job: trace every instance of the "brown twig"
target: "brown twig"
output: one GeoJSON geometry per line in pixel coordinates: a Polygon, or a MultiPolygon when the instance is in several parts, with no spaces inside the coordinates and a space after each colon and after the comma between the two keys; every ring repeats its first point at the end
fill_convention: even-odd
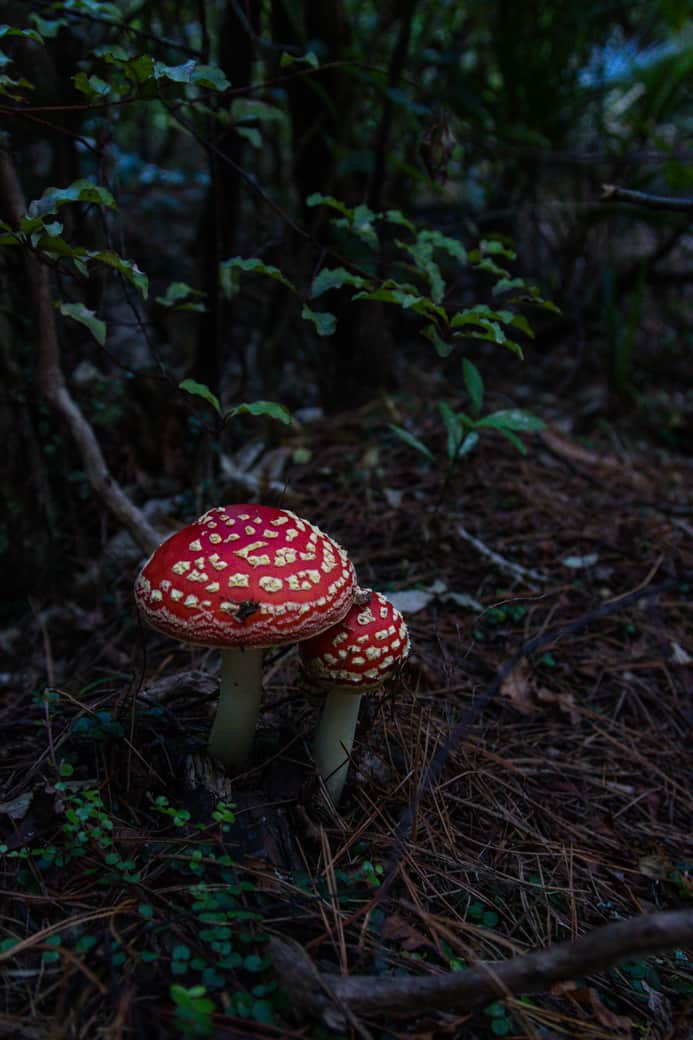
{"type": "Polygon", "coordinates": [[[693,198],[687,197],[678,197],[661,196],[625,188],[611,184],[602,184],[602,200],[621,202],[642,206],[653,209],[667,210],[673,212],[693,212],[693,198]]]}
{"type": "MultiPolygon", "coordinates": [[[[60,364],[60,352],[54,311],[51,299],[50,275],[47,267],[28,249],[25,254],[26,267],[36,324],[38,344],[38,377],[41,390],[51,406],[67,424],[79,451],[90,486],[143,550],[149,554],[160,544],[162,538],[112,475],[93,430],[69,392],[60,364]]],[[[0,149],[0,189],[4,211],[12,224],[16,227],[27,209],[15,168],[7,151],[0,149]]]]}
{"type": "Polygon", "coordinates": [[[603,926],[573,942],[556,944],[510,960],[481,963],[466,971],[419,977],[345,976],[320,973],[302,948],[275,937],[271,941],[273,962],[284,989],[292,994],[294,1002],[309,1013],[324,1017],[333,1028],[340,1020],[340,1007],[356,1013],[397,1015],[420,1012],[425,1008],[467,1010],[508,994],[526,994],[547,991],[555,983],[601,972],[626,958],[662,952],[693,941],[693,909],[658,912],[603,926]]]}

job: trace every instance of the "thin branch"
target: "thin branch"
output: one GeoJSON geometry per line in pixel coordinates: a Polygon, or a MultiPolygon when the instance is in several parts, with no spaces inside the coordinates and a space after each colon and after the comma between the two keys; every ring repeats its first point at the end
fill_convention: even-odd
{"type": "MultiPolygon", "coordinates": [[[[60,365],[60,352],[54,310],[51,299],[50,274],[47,267],[29,249],[24,254],[37,331],[38,347],[38,379],[42,392],[51,406],[67,424],[78,448],[90,486],[143,550],[150,554],[160,543],[162,538],[113,477],[92,428],[71,396],[60,365]]],[[[0,149],[0,190],[4,210],[12,225],[17,226],[27,209],[16,171],[9,155],[4,149],[0,149]]]]}
{"type": "Polygon", "coordinates": [[[464,1011],[487,1003],[499,997],[547,991],[555,983],[601,972],[625,959],[663,952],[693,942],[693,909],[660,912],[606,925],[574,941],[556,944],[510,960],[480,963],[467,971],[415,977],[349,976],[322,974],[301,947],[278,938],[270,940],[273,963],[284,989],[292,994],[293,1001],[307,1012],[324,1018],[332,1028],[343,1023],[344,1009],[354,1013],[395,1015],[419,1013],[426,1009],[464,1011]]]}
{"type": "Polygon", "coordinates": [[[602,184],[602,200],[607,200],[632,204],[646,207],[646,208],[689,213],[693,212],[693,197],[677,197],[661,196],[625,188],[611,184],[602,184]]]}
{"type": "Polygon", "coordinates": [[[531,582],[545,583],[549,581],[549,577],[534,569],[528,568],[508,560],[497,553],[469,532],[461,523],[456,529],[457,534],[472,545],[478,552],[488,558],[500,569],[522,580],[528,580],[528,585],[536,591],[536,586],[532,586],[531,582]]]}

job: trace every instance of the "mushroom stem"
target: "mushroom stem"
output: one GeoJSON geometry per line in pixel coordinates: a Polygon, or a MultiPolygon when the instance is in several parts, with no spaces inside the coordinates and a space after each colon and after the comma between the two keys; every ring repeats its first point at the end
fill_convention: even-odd
{"type": "Polygon", "coordinates": [[[210,753],[227,767],[240,765],[246,760],[251,751],[262,694],[262,648],[234,649],[222,651],[220,695],[215,719],[210,734],[209,747],[210,753]]]}
{"type": "Polygon", "coordinates": [[[349,758],[353,745],[361,698],[361,694],[347,690],[332,688],[327,696],[316,734],[314,748],[314,756],[317,768],[324,781],[335,806],[339,803],[348,772],[349,758]]]}

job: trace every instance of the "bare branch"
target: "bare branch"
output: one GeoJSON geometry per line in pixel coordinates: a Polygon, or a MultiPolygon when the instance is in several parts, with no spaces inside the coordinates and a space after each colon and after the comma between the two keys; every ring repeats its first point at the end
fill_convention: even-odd
{"type": "MultiPolygon", "coordinates": [[[[25,260],[37,331],[38,347],[38,380],[42,391],[49,403],[67,424],[78,448],[90,486],[143,550],[149,554],[160,544],[162,537],[112,476],[92,428],[71,396],[60,365],[60,353],[54,310],[51,300],[50,274],[46,266],[30,251],[25,250],[25,260]]],[[[11,224],[17,226],[27,207],[14,166],[8,153],[0,147],[0,190],[4,210],[11,224]]]]}
{"type": "Polygon", "coordinates": [[[693,198],[660,196],[605,183],[602,187],[602,200],[608,200],[628,203],[654,209],[667,210],[673,212],[693,212],[693,198]]]}
{"type": "Polygon", "coordinates": [[[537,591],[536,585],[532,585],[532,582],[545,583],[549,581],[549,577],[534,569],[525,568],[521,565],[508,560],[497,553],[469,532],[463,525],[459,524],[456,529],[459,536],[471,544],[478,552],[491,560],[500,570],[511,574],[521,580],[527,580],[527,586],[537,591]]]}
{"type": "Polygon", "coordinates": [[[300,946],[275,937],[271,941],[273,961],[283,987],[304,1011],[323,1018],[333,1027],[343,1023],[345,1012],[394,1015],[419,1013],[426,1009],[463,1011],[489,1002],[499,997],[547,991],[555,983],[601,972],[629,957],[650,955],[693,942],[693,909],[654,913],[604,926],[573,942],[560,943],[510,960],[485,963],[481,962],[467,971],[415,977],[347,976],[322,974],[300,946]]]}

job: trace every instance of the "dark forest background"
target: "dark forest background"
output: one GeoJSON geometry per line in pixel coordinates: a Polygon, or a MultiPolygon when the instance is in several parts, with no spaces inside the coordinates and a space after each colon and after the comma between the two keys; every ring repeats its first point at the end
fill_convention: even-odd
{"type": "Polygon", "coordinates": [[[298,1024],[267,952],[267,930],[297,939],[330,970],[374,975],[459,970],[477,958],[496,960],[646,911],[683,906],[691,894],[690,793],[686,793],[685,732],[690,723],[690,618],[683,607],[691,584],[693,39],[686,0],[103,0],[0,4],[0,685],[6,734],[1,803],[6,903],[0,957],[34,935],[25,959],[5,958],[7,988],[0,1035],[38,1037],[261,1036],[684,1037],[692,999],[690,961],[682,948],[658,963],[634,957],[605,984],[577,980],[573,992],[489,1003],[485,1011],[298,1024]],[[317,522],[355,558],[361,580],[400,600],[412,630],[413,657],[400,684],[368,705],[357,745],[357,769],[341,817],[314,806],[305,736],[315,720],[292,654],[269,655],[268,703],[252,769],[212,808],[182,783],[186,755],[203,744],[216,684],[214,656],[176,647],[137,624],[131,585],[144,556],[165,534],[219,503],[283,504],[317,522]],[[476,717],[437,775],[420,786],[435,752],[506,659],[530,638],[582,618],[560,652],[550,646],[521,655],[482,725],[476,717]],[[431,814],[406,852],[394,836],[407,807],[425,790],[431,814]],[[232,868],[222,827],[235,827],[232,868]],[[103,911],[99,925],[64,922],[103,911]],[[598,609],[624,596],[624,615],[598,609]],[[77,893],[71,871],[84,866],[84,891],[77,893]],[[283,747],[305,747],[288,768],[283,747]]]}

